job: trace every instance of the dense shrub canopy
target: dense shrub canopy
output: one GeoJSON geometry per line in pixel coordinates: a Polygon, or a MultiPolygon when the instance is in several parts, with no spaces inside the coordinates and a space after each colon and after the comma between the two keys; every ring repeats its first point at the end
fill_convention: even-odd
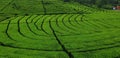
{"type": "Polygon", "coordinates": [[[120,0],[65,0],[63,1],[68,2],[73,1],[78,2],[82,4],[89,5],[87,6],[96,5],[98,7],[106,8],[110,8],[114,6],[120,5],[120,0]]]}

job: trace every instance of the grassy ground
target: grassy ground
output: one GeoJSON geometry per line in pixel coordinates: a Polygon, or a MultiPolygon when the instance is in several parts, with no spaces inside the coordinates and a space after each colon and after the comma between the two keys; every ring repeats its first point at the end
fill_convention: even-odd
{"type": "Polygon", "coordinates": [[[119,11],[102,11],[82,5],[75,3],[71,3],[65,2],[67,3],[57,0],[34,0],[34,3],[33,1],[25,0],[19,1],[21,0],[2,0],[0,1],[4,3],[0,5],[0,18],[1,22],[0,23],[0,58],[120,58],[120,22],[119,18],[120,20],[120,15],[119,11]]]}

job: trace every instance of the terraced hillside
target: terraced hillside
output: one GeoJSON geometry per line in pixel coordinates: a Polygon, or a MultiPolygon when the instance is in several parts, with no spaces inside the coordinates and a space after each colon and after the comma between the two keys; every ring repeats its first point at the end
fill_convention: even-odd
{"type": "Polygon", "coordinates": [[[81,9],[85,10],[85,8],[90,10],[90,7],[89,7],[82,5],[81,5],[77,3],[73,3],[65,2],[58,0],[33,0],[35,1],[31,0],[32,1],[28,0],[0,0],[2,2],[0,8],[0,13],[15,14],[51,14],[55,13],[53,14],[58,13],[77,13],[78,11],[82,11],[77,9],[81,9]]]}
{"type": "Polygon", "coordinates": [[[1,1],[0,6],[0,21],[3,20],[8,19],[10,17],[21,15],[33,15],[48,14],[64,14],[69,13],[67,14],[72,13],[89,13],[93,11],[99,11],[93,8],[88,7],[83,5],[81,5],[77,3],[73,3],[65,2],[58,0],[0,0],[1,1]]]}
{"type": "Polygon", "coordinates": [[[119,11],[115,11],[107,10],[102,11],[96,8],[87,7],[87,6],[80,4],[76,2],[64,2],[61,0],[0,0],[0,58],[120,58],[120,13],[119,11]]]}
{"type": "Polygon", "coordinates": [[[36,15],[22,16],[12,17],[4,21],[0,22],[0,58],[42,58],[119,58],[120,56],[120,22],[119,24],[120,20],[119,13],[113,12],[96,12],[98,13],[88,14],[83,14],[85,15],[77,14],[66,14],[48,15],[36,15]]]}

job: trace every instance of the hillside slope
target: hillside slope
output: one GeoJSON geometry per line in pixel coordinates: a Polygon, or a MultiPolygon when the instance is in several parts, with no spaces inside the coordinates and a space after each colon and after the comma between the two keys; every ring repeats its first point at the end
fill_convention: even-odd
{"type": "Polygon", "coordinates": [[[98,11],[97,9],[91,8],[84,5],[78,4],[80,3],[72,2],[64,2],[60,0],[30,0],[32,1],[26,0],[0,0],[1,1],[0,6],[0,21],[3,20],[5,20],[7,18],[20,15],[34,15],[49,14],[59,14],[74,13],[89,13],[94,11],[98,11]]]}
{"type": "Polygon", "coordinates": [[[81,5],[77,3],[64,2],[59,0],[30,0],[32,1],[26,0],[0,0],[2,3],[0,3],[0,14],[3,14],[1,15],[5,14],[9,15],[8,14],[16,15],[31,14],[52,14],[59,13],[57,14],[64,13],[83,13],[83,10],[91,8],[90,9],[92,8],[82,5],[81,5]]]}

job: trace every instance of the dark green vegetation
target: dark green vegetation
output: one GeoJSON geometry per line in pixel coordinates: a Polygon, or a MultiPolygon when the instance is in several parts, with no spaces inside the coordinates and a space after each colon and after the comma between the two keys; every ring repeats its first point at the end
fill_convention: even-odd
{"type": "Polygon", "coordinates": [[[96,6],[102,8],[110,9],[114,6],[120,5],[120,0],[64,0],[65,2],[69,2],[73,1],[78,2],[82,4],[86,5],[90,7],[92,7],[96,6]]]}
{"type": "Polygon", "coordinates": [[[105,10],[104,11],[93,8],[79,4],[75,2],[73,3],[69,2],[65,2],[57,0],[36,0],[32,1],[26,0],[2,0],[0,1],[4,3],[2,4],[1,2],[0,9],[0,21],[1,19],[0,26],[0,58],[120,58],[120,13],[119,11],[105,10]]]}

